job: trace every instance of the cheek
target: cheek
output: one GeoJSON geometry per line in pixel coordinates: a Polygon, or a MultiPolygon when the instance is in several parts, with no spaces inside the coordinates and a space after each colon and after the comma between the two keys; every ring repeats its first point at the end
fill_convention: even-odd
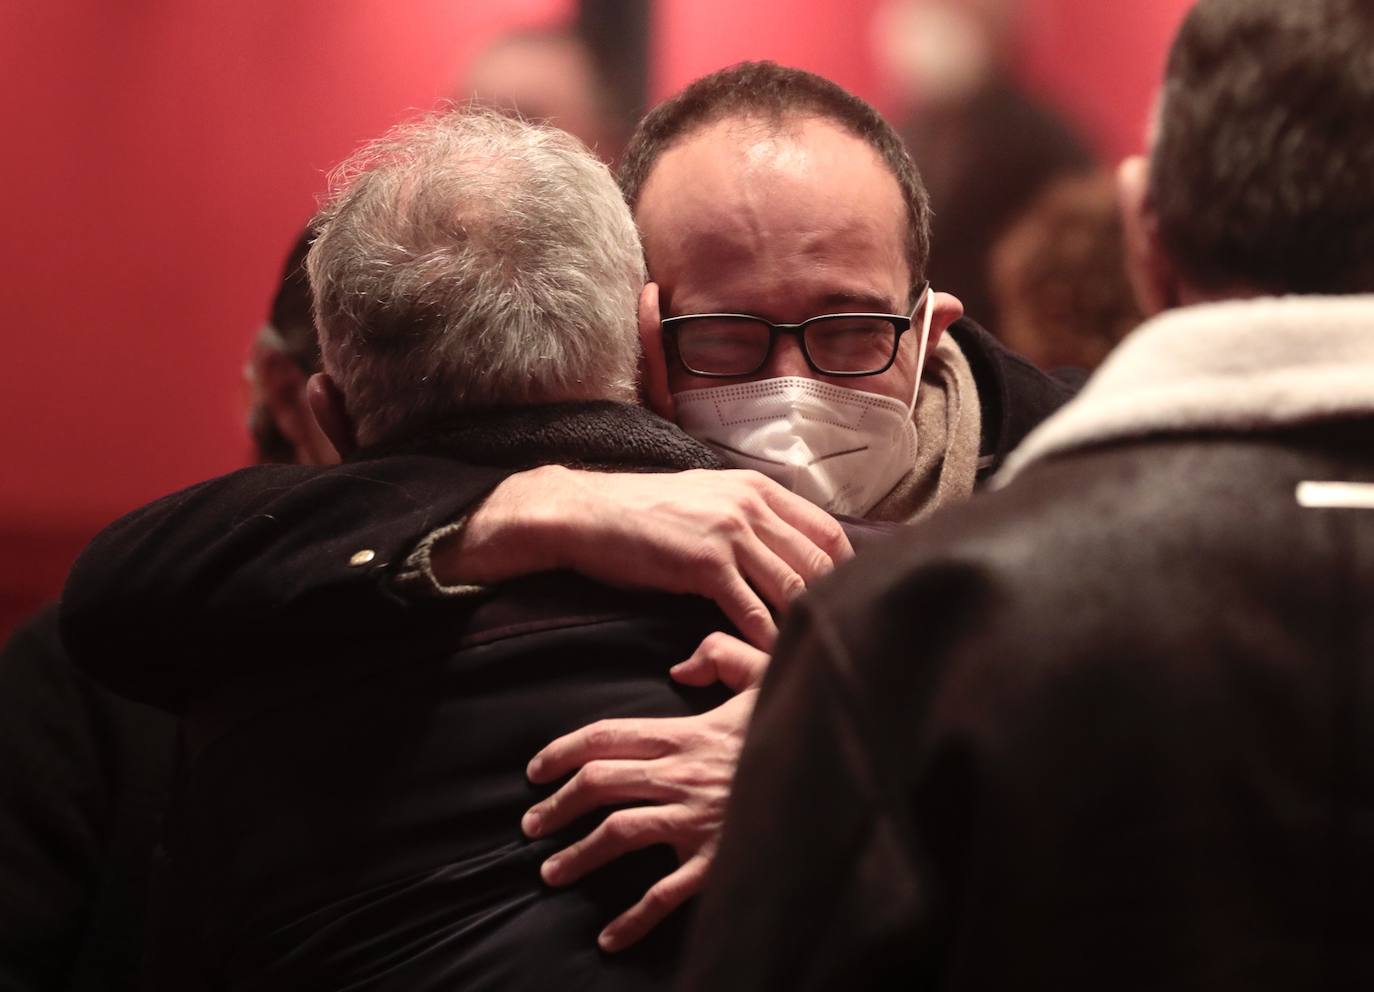
{"type": "Polygon", "coordinates": [[[674,394],[699,389],[728,385],[747,380],[718,379],[711,379],[695,376],[687,372],[674,360],[670,358],[668,362],[667,380],[669,392],[674,394]]]}
{"type": "MultiPolygon", "coordinates": [[[[864,391],[885,396],[897,400],[905,405],[911,402],[913,380],[909,374],[898,374],[896,367],[880,377],[874,377],[866,381],[864,385],[857,387],[864,391]]],[[[852,379],[849,384],[854,384],[852,379]]]]}
{"type": "MultiPolygon", "coordinates": [[[[881,375],[862,379],[840,380],[839,384],[895,399],[908,405],[912,397],[919,339],[919,332],[909,332],[903,335],[895,362],[889,370],[881,375]]],[[[929,363],[929,348],[926,355],[929,363]]]]}

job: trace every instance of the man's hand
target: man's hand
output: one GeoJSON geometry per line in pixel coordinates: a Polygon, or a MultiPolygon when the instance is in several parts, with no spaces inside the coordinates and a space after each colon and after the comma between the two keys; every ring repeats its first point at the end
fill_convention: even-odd
{"type": "Polygon", "coordinates": [[[767,670],[771,656],[724,632],[716,632],[707,636],[688,659],[672,667],[670,673],[675,680],[685,685],[704,687],[718,681],[735,693],[758,688],[767,670]]]}
{"type": "Polygon", "coordinates": [[[503,482],[470,517],[462,532],[436,546],[430,560],[436,577],[443,584],[487,584],[540,571],[566,568],[612,585],[700,595],[714,600],[749,642],[770,649],[777,632],[769,607],[781,612],[808,584],[854,554],[840,525],[824,511],[756,472],[695,470],[668,474],[595,473],[548,466],[517,474],[503,482]]]}
{"type": "Polygon", "coordinates": [[[622,950],[640,939],[677,907],[700,890],[716,850],[733,775],[768,656],[728,634],[710,634],[690,659],[674,667],[672,676],[689,685],[706,685],[718,678],[740,694],[714,710],[693,717],[603,720],[558,739],[538,753],[528,765],[528,776],[536,783],[548,783],[579,769],[558,791],[529,810],[522,821],[522,829],[533,838],[553,833],[601,806],[634,802],[655,803],[614,811],[584,838],[546,860],[540,872],[548,885],[568,885],[627,852],[662,843],[673,845],[681,865],[654,885],[635,905],[611,922],[597,940],[604,951],[622,950]]]}

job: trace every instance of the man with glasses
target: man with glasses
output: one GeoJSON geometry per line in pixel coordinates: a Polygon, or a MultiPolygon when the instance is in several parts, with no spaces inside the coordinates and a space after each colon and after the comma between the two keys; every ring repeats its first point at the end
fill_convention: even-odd
{"type": "MultiPolygon", "coordinates": [[[[871,107],[824,79],[793,69],[755,62],[706,76],[649,114],[630,141],[620,179],[643,238],[651,282],[639,301],[646,402],[714,449],[732,466],[758,470],[835,513],[906,523],[967,498],[1017,441],[1070,395],[1076,378],[1049,378],[1006,350],[962,314],[958,300],[923,281],[930,250],[929,209],[921,180],[895,133],[871,107]]],[[[525,817],[526,832],[542,837],[596,806],[633,800],[658,802],[651,812],[622,810],[546,866],[545,879],[563,885],[632,849],[665,841],[676,846],[684,865],[605,931],[603,946],[624,947],[696,890],[710,862],[736,755],[755,693],[748,688],[717,711],[685,721],[606,720],[553,743],[531,762],[532,778],[545,783],[577,770],[565,786],[525,817]]],[[[717,642],[724,666],[759,677],[767,658],[743,645],[717,642]]]]}
{"type": "Polygon", "coordinates": [[[641,336],[645,352],[645,394],[651,407],[717,448],[732,465],[759,470],[833,512],[907,523],[966,497],[1026,432],[1070,395],[1077,379],[1049,379],[1005,351],[967,320],[956,297],[934,291],[923,279],[931,252],[930,211],[924,185],[896,134],[874,109],[824,78],[767,63],[746,63],[705,77],[651,112],[631,140],[621,172],[622,186],[642,232],[652,285],[641,300],[641,336]]]}

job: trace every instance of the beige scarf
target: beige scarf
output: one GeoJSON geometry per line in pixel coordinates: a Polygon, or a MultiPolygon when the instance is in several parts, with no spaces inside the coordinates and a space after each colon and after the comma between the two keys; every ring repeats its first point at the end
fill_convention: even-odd
{"type": "Polygon", "coordinates": [[[914,416],[917,435],[916,464],[866,516],[870,520],[912,523],[942,507],[968,500],[973,492],[981,440],[981,413],[976,387],[969,364],[952,335],[945,333],[927,359],[914,416]]]}

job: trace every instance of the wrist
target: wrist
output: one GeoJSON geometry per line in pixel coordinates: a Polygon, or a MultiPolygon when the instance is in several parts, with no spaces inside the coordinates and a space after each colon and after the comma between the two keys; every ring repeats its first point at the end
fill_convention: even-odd
{"type": "Polygon", "coordinates": [[[463,528],[437,542],[431,553],[431,567],[439,583],[485,585],[561,567],[553,538],[560,494],[566,495],[572,472],[561,466],[543,466],[508,477],[470,514],[463,528]]]}

